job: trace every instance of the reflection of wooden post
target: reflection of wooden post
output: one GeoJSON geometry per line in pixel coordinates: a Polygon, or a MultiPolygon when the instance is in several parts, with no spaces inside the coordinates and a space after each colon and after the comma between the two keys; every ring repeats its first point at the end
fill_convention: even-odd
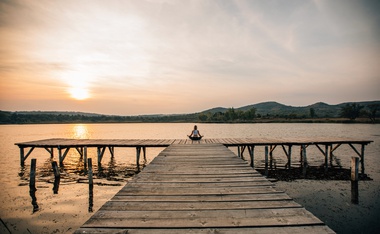
{"type": "Polygon", "coordinates": [[[89,205],[88,210],[89,212],[93,212],[93,177],[92,164],[92,160],[90,157],[88,160],[88,172],[89,188],[89,205]]]}
{"type": "Polygon", "coordinates": [[[265,146],[265,176],[268,176],[268,146],[265,146]]]}
{"type": "Polygon", "coordinates": [[[54,161],[50,164],[52,164],[52,166],[54,173],[54,177],[55,177],[54,181],[54,185],[53,190],[54,194],[58,194],[58,192],[60,181],[60,174],[57,163],[58,162],[54,161]]]}
{"type": "Polygon", "coordinates": [[[39,210],[39,207],[37,203],[37,199],[35,194],[37,190],[35,185],[36,167],[36,159],[32,159],[31,162],[30,177],[29,186],[30,190],[29,192],[32,199],[33,211],[33,213],[39,210]]]}
{"type": "Polygon", "coordinates": [[[357,157],[352,157],[351,162],[351,202],[354,204],[358,204],[359,202],[359,197],[358,184],[359,176],[358,178],[359,162],[359,158],[357,157]]]}

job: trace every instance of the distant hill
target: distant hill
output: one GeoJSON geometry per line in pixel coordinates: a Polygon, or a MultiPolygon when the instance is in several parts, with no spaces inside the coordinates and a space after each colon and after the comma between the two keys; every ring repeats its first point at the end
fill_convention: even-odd
{"type": "MultiPolygon", "coordinates": [[[[316,117],[339,117],[340,112],[341,108],[347,104],[356,103],[362,106],[367,106],[371,104],[379,104],[380,106],[380,101],[355,102],[348,102],[335,105],[330,105],[326,103],[320,102],[311,105],[298,107],[285,105],[274,101],[264,102],[245,106],[234,109],[237,110],[246,111],[252,108],[256,108],[256,114],[263,116],[267,115],[276,116],[276,115],[283,116],[289,115],[306,116],[310,116],[310,109],[314,109],[316,117]]],[[[219,107],[217,108],[213,108],[200,113],[209,113],[224,112],[228,110],[228,108],[219,107]]]]}
{"type": "Polygon", "coordinates": [[[371,122],[375,122],[375,119],[380,117],[380,107],[372,117],[367,113],[370,113],[369,105],[375,104],[380,106],[380,101],[356,102],[350,102],[334,105],[330,105],[326,103],[320,102],[311,105],[298,107],[285,105],[277,102],[272,101],[270,102],[264,102],[245,106],[237,108],[233,108],[235,112],[230,108],[218,107],[206,110],[201,112],[188,114],[160,114],[148,115],[128,116],[106,115],[93,113],[52,111],[19,111],[13,112],[0,110],[0,124],[56,123],[95,123],[148,122],[158,122],[162,123],[167,122],[253,122],[270,120],[271,121],[290,121],[294,119],[302,120],[309,119],[318,119],[318,121],[328,121],[327,119],[340,117],[342,109],[348,104],[356,104],[365,107],[361,117],[371,118],[371,122]],[[254,108],[254,112],[248,111],[254,108]]]}

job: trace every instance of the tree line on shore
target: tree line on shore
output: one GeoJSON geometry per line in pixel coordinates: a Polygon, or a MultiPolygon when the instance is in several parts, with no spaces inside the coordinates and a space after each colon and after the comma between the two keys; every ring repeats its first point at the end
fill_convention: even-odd
{"type": "Polygon", "coordinates": [[[253,107],[244,110],[242,109],[229,108],[217,111],[206,111],[198,113],[177,115],[150,115],[128,116],[100,115],[96,114],[53,112],[12,112],[0,111],[0,124],[33,124],[56,123],[136,123],[147,122],[151,123],[178,122],[194,122],[217,123],[244,123],[267,122],[345,122],[349,123],[354,122],[358,122],[379,123],[380,107],[380,103],[375,103],[364,106],[357,103],[348,103],[341,106],[338,115],[324,116],[320,116],[317,109],[310,106],[309,113],[298,113],[294,112],[288,113],[278,113],[274,114],[270,113],[263,114],[258,112],[257,108],[253,107]]]}

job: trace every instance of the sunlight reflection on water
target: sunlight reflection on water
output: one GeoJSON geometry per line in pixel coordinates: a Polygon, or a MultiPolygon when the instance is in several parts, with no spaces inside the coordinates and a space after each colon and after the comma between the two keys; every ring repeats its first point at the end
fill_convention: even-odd
{"type": "Polygon", "coordinates": [[[88,130],[88,125],[82,124],[77,124],[73,126],[73,130],[72,132],[73,134],[71,138],[76,139],[88,139],[90,138],[90,134],[88,130]]]}

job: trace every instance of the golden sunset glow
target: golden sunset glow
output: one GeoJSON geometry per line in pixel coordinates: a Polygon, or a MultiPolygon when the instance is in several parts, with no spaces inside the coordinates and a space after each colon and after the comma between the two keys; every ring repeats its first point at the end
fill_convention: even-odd
{"type": "Polygon", "coordinates": [[[259,102],[274,101],[289,105],[301,106],[321,102],[332,104],[379,99],[380,49],[378,1],[311,0],[286,2],[245,0],[233,1],[195,1],[147,0],[109,1],[93,0],[89,3],[75,0],[56,1],[42,0],[36,1],[16,0],[12,1],[0,1],[0,110],[14,111],[23,110],[61,110],[120,115],[191,113],[217,107],[238,107],[259,102]]]}
{"type": "Polygon", "coordinates": [[[89,98],[90,97],[89,92],[87,89],[80,87],[71,87],[73,88],[69,88],[68,92],[70,93],[71,97],[77,100],[84,100],[89,98]]]}

